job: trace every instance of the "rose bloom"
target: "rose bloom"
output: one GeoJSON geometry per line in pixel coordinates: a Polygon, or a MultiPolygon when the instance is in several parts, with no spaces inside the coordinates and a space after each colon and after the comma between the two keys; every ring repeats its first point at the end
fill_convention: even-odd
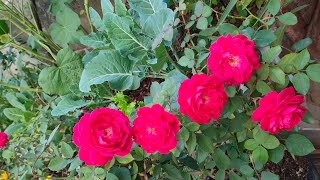
{"type": "Polygon", "coordinates": [[[259,101],[260,106],[253,112],[252,117],[254,122],[260,122],[260,126],[262,130],[267,131],[270,133],[275,134],[280,132],[284,130],[289,131],[293,129],[297,125],[301,122],[301,119],[306,111],[306,109],[300,104],[304,103],[304,95],[295,95],[295,90],[291,87],[288,88],[286,88],[279,93],[275,92],[271,92],[269,93],[259,101]]]}
{"type": "Polygon", "coordinates": [[[9,142],[8,135],[4,132],[0,132],[0,148],[4,148],[5,147],[7,142],[9,142]]]}
{"type": "Polygon", "coordinates": [[[144,150],[148,153],[153,153],[157,151],[162,154],[167,154],[171,150],[175,148],[177,144],[177,140],[176,135],[180,128],[180,123],[178,119],[172,114],[165,111],[163,107],[158,104],[156,104],[151,107],[144,107],[140,108],[137,112],[137,118],[134,119],[133,124],[134,141],[144,150]]]}
{"type": "Polygon", "coordinates": [[[228,97],[225,91],[223,83],[215,78],[215,77],[204,74],[194,74],[191,79],[188,79],[182,82],[178,92],[178,102],[180,106],[180,112],[185,115],[186,115],[194,122],[201,124],[206,124],[210,123],[211,119],[216,120],[219,118],[227,101],[228,97]]]}
{"type": "Polygon", "coordinates": [[[73,130],[74,133],[72,138],[74,143],[79,147],[79,159],[85,162],[89,166],[103,166],[108,162],[112,160],[115,155],[121,156],[125,156],[130,152],[132,145],[132,129],[130,125],[129,119],[120,111],[114,109],[108,108],[100,108],[96,109],[90,113],[86,113],[74,127],[73,130]]]}
{"type": "Polygon", "coordinates": [[[220,37],[211,45],[210,50],[210,54],[208,58],[208,71],[228,85],[238,85],[243,84],[248,82],[252,75],[253,71],[257,70],[260,66],[258,57],[258,53],[256,52],[254,43],[245,36],[240,34],[233,37],[230,35],[220,37]]]}

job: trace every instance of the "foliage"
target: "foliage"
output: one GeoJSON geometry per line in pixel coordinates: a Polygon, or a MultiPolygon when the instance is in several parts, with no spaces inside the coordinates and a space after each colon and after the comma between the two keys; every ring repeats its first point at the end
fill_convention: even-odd
{"type": "MultiPolygon", "coordinates": [[[[304,156],[312,152],[314,148],[310,141],[304,136],[297,134],[297,128],[288,134],[282,133],[275,135],[262,131],[257,123],[252,122],[251,116],[260,98],[272,91],[278,91],[292,85],[298,93],[305,95],[309,92],[310,81],[319,82],[320,65],[311,60],[307,47],[311,44],[311,39],[307,38],[297,42],[289,49],[281,46],[285,28],[298,22],[294,12],[282,12],[284,4],[277,0],[231,0],[226,7],[219,1],[172,0],[168,1],[150,0],[130,0],[125,4],[120,0],[115,0],[113,4],[108,0],[101,0],[101,14],[91,7],[87,7],[87,15],[93,31],[89,33],[84,32],[79,16],[68,7],[69,0],[51,0],[51,12],[57,20],[50,26],[50,35],[44,32],[32,21],[22,16],[24,12],[0,2],[0,13],[2,18],[25,33],[30,39],[27,46],[20,44],[12,33],[5,21],[0,20],[0,32],[1,48],[10,47],[6,54],[0,54],[3,70],[0,79],[0,116],[1,120],[0,129],[10,135],[10,141],[7,147],[0,150],[1,162],[0,172],[5,171],[12,178],[43,179],[52,177],[74,179],[140,179],[204,179],[208,177],[216,179],[279,179],[278,175],[265,171],[264,166],[269,161],[279,163],[283,158],[285,150],[295,156],[304,156]],[[78,157],[78,150],[72,141],[72,129],[82,115],[99,107],[109,107],[119,109],[132,120],[136,115],[138,107],[149,106],[153,104],[161,104],[167,111],[176,115],[181,123],[181,128],[177,136],[179,145],[168,154],[164,155],[159,153],[148,154],[135,144],[130,153],[124,157],[117,157],[103,167],[87,167],[78,157]],[[249,82],[238,87],[230,86],[225,88],[229,99],[219,120],[206,125],[199,125],[180,113],[177,101],[178,90],[182,82],[193,74],[207,73],[207,59],[209,55],[209,47],[219,36],[243,34],[255,42],[260,59],[261,67],[252,76],[249,82]],[[19,58],[25,53],[34,57],[38,63],[25,63],[19,58]],[[71,48],[74,44],[85,46],[86,50],[82,53],[71,48]],[[132,95],[137,95],[136,91],[143,99],[136,100],[132,95]],[[9,70],[17,66],[18,72],[14,73],[9,70]],[[156,80],[146,85],[145,80],[156,80]],[[19,53],[13,51],[11,47],[18,49],[19,53]],[[142,89],[149,86],[147,90],[142,89]]],[[[307,112],[302,120],[309,124],[313,121],[311,114],[307,112]]]]}

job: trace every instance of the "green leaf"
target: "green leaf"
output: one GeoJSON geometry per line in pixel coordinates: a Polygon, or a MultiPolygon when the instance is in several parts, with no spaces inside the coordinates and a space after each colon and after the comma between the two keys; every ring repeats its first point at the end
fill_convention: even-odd
{"type": "Polygon", "coordinates": [[[100,48],[109,46],[109,43],[107,43],[107,40],[104,34],[102,33],[92,33],[86,36],[81,37],[80,41],[81,43],[82,44],[89,47],[96,48],[100,48]]]}
{"type": "Polygon", "coordinates": [[[51,66],[53,67],[48,67],[42,70],[39,75],[38,83],[42,87],[43,91],[49,94],[53,94],[64,95],[70,93],[71,87],[78,86],[83,67],[81,60],[81,55],[74,53],[71,49],[67,48],[59,51],[57,57],[57,67],[51,66]]]}
{"type": "Polygon", "coordinates": [[[225,90],[229,98],[230,97],[234,97],[237,91],[236,92],[236,87],[234,86],[229,86],[225,87],[225,90]]]}
{"type": "Polygon", "coordinates": [[[198,134],[197,137],[197,142],[200,148],[204,150],[204,151],[209,153],[213,152],[213,144],[210,139],[210,138],[202,134],[198,134]]]}
{"type": "Polygon", "coordinates": [[[79,160],[78,156],[74,158],[70,164],[70,166],[68,170],[68,171],[72,171],[81,166],[83,162],[80,160],[79,160]]]}
{"type": "Polygon", "coordinates": [[[187,147],[187,151],[188,149],[189,154],[192,154],[194,151],[196,147],[196,140],[197,142],[196,135],[193,133],[191,133],[189,138],[187,142],[186,141],[187,147]]]}
{"type": "Polygon", "coordinates": [[[194,132],[199,130],[200,126],[199,124],[193,122],[189,122],[191,123],[186,124],[186,127],[189,131],[194,132]]]}
{"type": "Polygon", "coordinates": [[[265,164],[268,160],[268,151],[264,148],[261,146],[260,146],[254,150],[252,154],[252,158],[255,163],[258,162],[263,163],[261,164],[265,164]]]}
{"type": "Polygon", "coordinates": [[[237,174],[235,172],[231,171],[229,174],[229,180],[243,180],[243,178],[242,178],[237,174]]]}
{"type": "Polygon", "coordinates": [[[127,164],[133,161],[135,159],[133,157],[130,153],[128,154],[127,155],[122,157],[118,156],[116,156],[116,160],[121,164],[127,164]]]}
{"type": "Polygon", "coordinates": [[[122,0],[116,0],[114,1],[115,5],[115,10],[116,14],[120,16],[124,16],[128,14],[126,7],[122,0]]]}
{"type": "Polygon", "coordinates": [[[49,138],[48,136],[47,143],[45,144],[49,145],[53,139],[57,132],[60,126],[60,123],[57,127],[56,125],[56,128],[51,132],[49,138]]]}
{"type": "Polygon", "coordinates": [[[261,130],[259,126],[255,126],[257,127],[253,130],[253,136],[255,140],[258,144],[263,144],[266,140],[269,135],[269,134],[262,130],[261,130]]]}
{"type": "Polygon", "coordinates": [[[261,144],[267,149],[273,149],[277,148],[280,144],[279,140],[274,136],[272,135],[268,135],[264,142],[261,144]]]}
{"type": "Polygon", "coordinates": [[[267,80],[268,76],[269,78],[269,73],[270,69],[268,65],[266,64],[261,64],[260,68],[257,70],[258,79],[261,80],[267,80]]]}
{"type": "Polygon", "coordinates": [[[73,157],[74,151],[70,145],[64,142],[62,142],[61,145],[61,151],[62,155],[66,158],[71,158],[73,157]]]}
{"type": "Polygon", "coordinates": [[[271,31],[267,30],[261,30],[259,31],[255,34],[255,35],[253,39],[255,43],[255,45],[259,47],[263,47],[267,46],[272,43],[272,42],[276,40],[276,36],[271,31]]]}
{"type": "Polygon", "coordinates": [[[288,151],[293,154],[297,156],[305,156],[309,154],[315,150],[314,146],[312,144],[305,136],[297,134],[291,134],[285,141],[286,146],[288,151]]]}
{"type": "Polygon", "coordinates": [[[111,173],[107,173],[106,178],[108,180],[119,180],[117,176],[111,173]]]}
{"type": "Polygon", "coordinates": [[[15,108],[5,108],[3,111],[4,115],[9,119],[16,122],[25,122],[26,120],[24,114],[24,113],[21,109],[15,108]]]}
{"type": "Polygon", "coordinates": [[[258,80],[257,83],[256,87],[257,91],[261,93],[263,95],[264,95],[272,91],[272,90],[264,81],[258,80]]]}
{"type": "Polygon", "coordinates": [[[306,48],[310,45],[312,44],[312,39],[310,38],[306,38],[302,39],[297,42],[293,44],[292,49],[295,51],[300,51],[306,48]]]}
{"type": "Polygon", "coordinates": [[[262,54],[262,60],[268,63],[269,63],[273,62],[275,58],[279,56],[282,50],[280,46],[276,46],[276,47],[271,48],[262,54]]]}
{"type": "Polygon", "coordinates": [[[224,23],[220,25],[217,30],[218,30],[219,34],[224,36],[228,34],[233,34],[238,31],[238,29],[235,25],[227,23],[224,23]]]}
{"type": "Polygon", "coordinates": [[[0,20],[0,35],[1,35],[9,33],[9,27],[6,22],[5,20],[0,20]]]}
{"type": "Polygon", "coordinates": [[[261,174],[261,180],[279,180],[279,176],[270,172],[263,171],[261,174]]]}
{"type": "Polygon", "coordinates": [[[301,70],[302,69],[307,65],[310,60],[310,54],[306,48],[305,50],[304,50],[297,54],[297,56],[291,61],[293,61],[293,65],[295,66],[297,70],[301,70]]]}
{"type": "Polygon", "coordinates": [[[316,82],[320,82],[320,64],[311,64],[313,65],[309,65],[306,70],[308,76],[312,81],[316,82]]]}
{"type": "Polygon", "coordinates": [[[279,16],[278,17],[278,18],[283,24],[288,25],[294,25],[298,22],[297,18],[293,13],[289,12],[286,13],[279,16]]]}
{"type": "Polygon", "coordinates": [[[279,12],[280,8],[281,4],[280,6],[280,1],[278,0],[270,0],[268,4],[267,3],[267,8],[272,15],[275,15],[279,12]]]}
{"type": "Polygon", "coordinates": [[[163,9],[148,17],[145,22],[142,26],[142,32],[147,35],[153,39],[154,39],[152,46],[153,48],[151,49],[155,49],[161,42],[162,38],[163,38],[168,41],[172,41],[173,34],[173,30],[172,25],[174,21],[174,14],[172,10],[170,9],[163,9]]]}
{"type": "Polygon", "coordinates": [[[299,73],[295,75],[294,74],[292,81],[293,84],[295,89],[296,89],[298,93],[305,95],[308,93],[310,86],[310,81],[307,75],[303,73],[299,73]]]}
{"type": "Polygon", "coordinates": [[[243,165],[240,167],[240,171],[242,174],[250,177],[254,175],[254,170],[248,165],[243,165]]]}
{"type": "Polygon", "coordinates": [[[221,169],[220,169],[216,172],[215,176],[215,180],[225,180],[225,170],[221,169]]]}
{"type": "Polygon", "coordinates": [[[138,13],[140,17],[142,23],[143,22],[150,16],[158,12],[163,9],[166,9],[167,7],[166,3],[162,1],[156,0],[130,0],[129,3],[130,7],[138,13]]]}
{"type": "Polygon", "coordinates": [[[201,30],[207,29],[208,25],[208,21],[207,18],[203,17],[200,17],[197,22],[196,27],[201,30]]]}
{"type": "Polygon", "coordinates": [[[78,31],[78,29],[81,24],[79,16],[69,8],[65,8],[63,11],[59,11],[57,14],[56,18],[56,22],[50,25],[50,27],[49,27],[53,41],[63,47],[67,47],[69,43],[78,43],[79,37],[83,35],[82,31],[78,31]]]}
{"type": "Polygon", "coordinates": [[[254,150],[260,145],[253,139],[249,139],[245,141],[244,147],[249,150],[254,150]]]}
{"type": "Polygon", "coordinates": [[[305,112],[304,117],[303,115],[302,121],[309,124],[313,124],[315,121],[313,117],[313,116],[310,111],[307,110],[307,112],[305,112]]]}
{"type": "Polygon", "coordinates": [[[163,170],[171,177],[174,179],[181,180],[183,180],[183,178],[180,171],[174,166],[170,164],[166,164],[162,166],[163,170]]]}
{"type": "MultiPolygon", "coordinates": [[[[119,52],[112,50],[106,51],[93,58],[90,62],[87,63],[82,74],[81,79],[79,85],[81,92],[88,92],[91,90],[90,86],[94,84],[101,84],[108,80],[111,88],[119,91],[129,89],[133,89],[137,88],[134,81],[139,77],[133,75],[133,70],[134,62],[121,56],[119,52]]],[[[139,88],[139,83],[138,86],[139,88]]]]}
{"type": "Polygon", "coordinates": [[[113,14],[109,14],[106,18],[105,23],[106,29],[108,33],[108,37],[109,37],[116,50],[120,51],[122,55],[126,57],[130,55],[140,60],[146,53],[150,48],[151,44],[151,39],[150,39],[145,36],[143,36],[136,34],[132,31],[131,30],[130,26],[133,26],[133,22],[132,20],[125,17],[120,17],[113,14]]]}
{"type": "Polygon", "coordinates": [[[297,71],[297,68],[295,66],[293,61],[297,58],[298,54],[296,53],[291,53],[289,54],[288,54],[281,58],[281,59],[278,63],[279,67],[286,73],[293,73],[297,71]]]}
{"type": "Polygon", "coordinates": [[[194,15],[197,15],[195,16],[200,17],[202,13],[204,6],[203,2],[202,1],[198,1],[195,6],[194,15]]]}
{"type": "Polygon", "coordinates": [[[65,95],[67,96],[62,96],[61,99],[62,99],[57,105],[51,112],[51,115],[54,116],[61,116],[66,114],[69,112],[75,111],[77,109],[88,105],[92,103],[92,101],[86,101],[82,99],[75,98],[71,95],[65,95]]]}
{"type": "Polygon", "coordinates": [[[22,123],[17,124],[13,123],[11,124],[6,128],[4,132],[10,136],[10,135],[14,133],[18,130],[23,127],[22,123]]]}
{"type": "Polygon", "coordinates": [[[217,148],[214,153],[213,158],[216,164],[220,171],[221,170],[226,170],[230,165],[230,160],[228,156],[219,148],[217,148]]]}
{"type": "Polygon", "coordinates": [[[60,157],[56,157],[52,159],[49,164],[48,167],[51,171],[59,171],[63,169],[68,165],[68,161],[60,157]]]}
{"type": "Polygon", "coordinates": [[[206,17],[207,18],[211,16],[212,12],[211,7],[207,5],[205,5],[202,11],[202,17],[206,17]]]}
{"type": "Polygon", "coordinates": [[[17,97],[16,97],[14,93],[7,93],[5,96],[8,102],[14,107],[19,109],[23,111],[26,111],[26,109],[24,105],[20,102],[19,101],[17,97]]]}
{"type": "Polygon", "coordinates": [[[269,150],[269,157],[270,161],[271,161],[277,164],[278,163],[283,159],[284,155],[284,149],[283,145],[279,145],[277,148],[269,150]]]}
{"type": "Polygon", "coordinates": [[[159,71],[163,68],[165,64],[171,60],[171,58],[168,54],[166,48],[164,44],[162,44],[157,48],[155,50],[157,61],[157,63],[153,65],[149,65],[152,67],[153,71],[159,72],[157,71],[159,71]]]}
{"type": "Polygon", "coordinates": [[[130,171],[127,168],[123,167],[114,167],[108,172],[114,175],[119,179],[117,180],[127,180],[131,179],[130,171]]]}
{"type": "Polygon", "coordinates": [[[106,27],[105,27],[104,23],[99,14],[96,10],[91,7],[89,7],[89,12],[92,25],[98,30],[100,31],[104,31],[106,27]]]}
{"type": "Polygon", "coordinates": [[[187,141],[189,138],[190,134],[188,130],[184,127],[182,127],[177,135],[177,138],[180,140],[187,141]]]}
{"type": "Polygon", "coordinates": [[[285,73],[278,67],[272,67],[270,70],[270,76],[271,80],[279,84],[284,85],[285,83],[285,73]]]}

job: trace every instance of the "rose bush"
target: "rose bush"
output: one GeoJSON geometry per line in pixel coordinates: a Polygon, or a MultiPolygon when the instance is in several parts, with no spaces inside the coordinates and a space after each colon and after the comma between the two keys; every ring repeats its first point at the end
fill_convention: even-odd
{"type": "Polygon", "coordinates": [[[0,172],[13,179],[126,179],[232,179],[285,179],[281,175],[286,173],[271,172],[265,165],[272,163],[286,163],[284,153],[293,156],[306,156],[315,150],[310,141],[299,133],[300,122],[313,123],[312,115],[305,103],[304,97],[309,91],[310,81],[319,82],[320,65],[311,59],[307,48],[312,42],[307,38],[295,43],[291,48],[282,45],[285,28],[298,22],[293,12],[300,11],[301,6],[289,13],[283,9],[290,1],[262,1],[230,0],[227,5],[220,1],[195,1],[129,0],[124,3],[120,0],[101,0],[101,12],[89,7],[89,1],[85,0],[85,11],[80,12],[87,16],[88,27],[84,26],[83,19],[68,6],[71,1],[57,1],[53,0],[50,11],[56,21],[49,26],[49,34],[39,26],[36,12],[26,18],[19,8],[0,1],[0,47],[8,47],[7,52],[1,54],[0,95],[0,130],[6,133],[0,133],[0,172]],[[17,30],[28,37],[25,44],[12,33],[17,30]],[[22,60],[25,55],[33,56],[32,62],[22,60]]]}

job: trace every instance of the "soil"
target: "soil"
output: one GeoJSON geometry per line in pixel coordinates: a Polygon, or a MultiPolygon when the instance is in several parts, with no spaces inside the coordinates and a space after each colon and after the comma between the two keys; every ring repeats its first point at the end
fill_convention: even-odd
{"type": "Polygon", "coordinates": [[[148,77],[148,78],[143,79],[140,83],[140,87],[136,90],[130,90],[124,91],[124,94],[130,97],[132,100],[137,101],[144,101],[144,97],[150,95],[150,89],[152,82],[156,82],[160,83],[164,81],[163,79],[153,78],[148,77]]]}
{"type": "Polygon", "coordinates": [[[283,180],[306,180],[307,178],[309,166],[309,162],[307,158],[303,157],[295,157],[295,159],[287,152],[286,151],[283,160],[277,164],[270,162],[268,162],[266,166],[264,171],[269,171],[275,174],[279,175],[280,179],[283,180]]]}

